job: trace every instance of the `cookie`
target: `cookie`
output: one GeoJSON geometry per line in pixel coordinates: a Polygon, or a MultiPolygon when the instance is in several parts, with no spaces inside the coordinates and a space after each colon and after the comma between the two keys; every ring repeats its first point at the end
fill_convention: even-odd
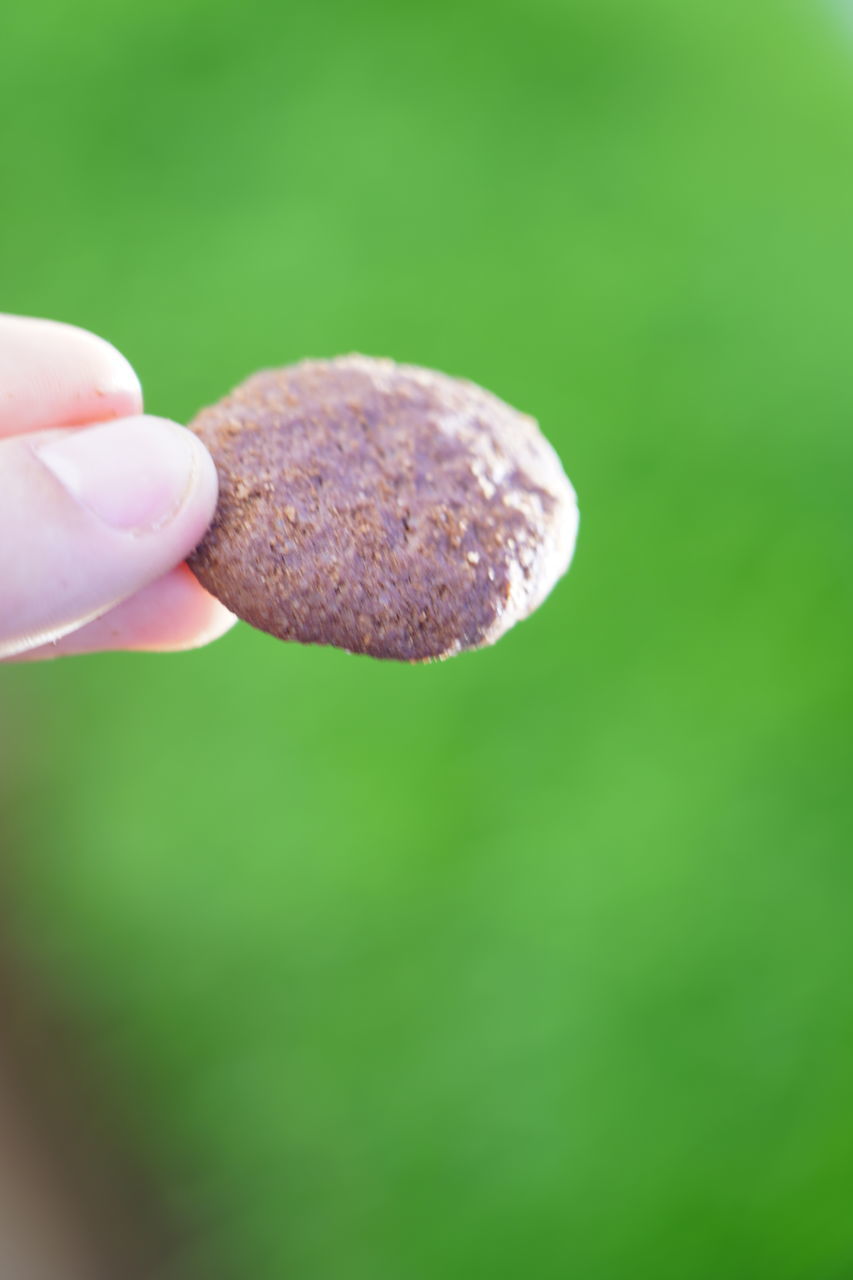
{"type": "Polygon", "coordinates": [[[190,425],[211,451],[221,479],[219,503],[211,528],[188,562],[203,586],[248,623],[281,639],[330,645],[380,658],[414,661],[443,657],[491,643],[540,604],[570,563],[578,520],[575,496],[556,455],[533,420],[472,383],[388,360],[353,355],[257,373],[217,404],[203,410],[190,425]]]}

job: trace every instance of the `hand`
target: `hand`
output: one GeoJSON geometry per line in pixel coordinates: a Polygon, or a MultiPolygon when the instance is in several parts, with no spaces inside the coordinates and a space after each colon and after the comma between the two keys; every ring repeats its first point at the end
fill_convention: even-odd
{"type": "Polygon", "coordinates": [[[194,434],[167,420],[143,415],[139,381],[127,361],[106,342],[82,330],[52,322],[0,315],[0,657],[38,658],[111,649],[162,651],[190,648],[216,638],[232,625],[234,618],[200,586],[182,561],[201,539],[213,515],[217,494],[216,470],[208,453],[194,434]]]}

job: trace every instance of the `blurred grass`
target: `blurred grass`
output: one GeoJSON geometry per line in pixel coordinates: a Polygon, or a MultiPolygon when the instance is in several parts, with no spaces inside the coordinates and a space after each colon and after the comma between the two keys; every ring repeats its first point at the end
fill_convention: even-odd
{"type": "Polygon", "coordinates": [[[136,1140],[197,1232],[185,1266],[278,1280],[431,1280],[438,1276],[834,1280],[853,1271],[850,939],[850,518],[853,43],[832,6],[566,0],[401,6],[150,3],[144,9],[42,0],[1,17],[3,308],[75,321],[112,338],[139,368],[151,410],[184,419],[258,366],[358,348],[469,375],[539,416],[579,489],[583,522],[576,566],[544,610],[491,651],[416,670],[279,645],[244,628],[207,652],[170,658],[114,656],[4,672],[0,693],[24,704],[34,750],[17,785],[25,851],[15,863],[14,921],[68,1000],[93,1018],[124,1081],[136,1140]]]}

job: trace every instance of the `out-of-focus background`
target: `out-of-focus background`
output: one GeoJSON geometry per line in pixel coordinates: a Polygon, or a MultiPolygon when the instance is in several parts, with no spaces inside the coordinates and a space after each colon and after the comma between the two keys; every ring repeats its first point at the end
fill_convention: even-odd
{"type": "Polygon", "coordinates": [[[110,338],[139,369],[151,411],[185,419],[258,367],[359,349],[470,376],[540,418],[578,489],[583,519],[575,566],[540,613],[490,651],[416,669],[281,644],[243,627],[207,652],[171,657],[110,656],[2,670],[3,934],[109,1087],[111,1143],[151,1181],[180,1238],[162,1275],[305,1280],[429,1280],[473,1277],[833,1280],[853,1273],[853,1034],[850,732],[853,193],[853,11],[820,0],[508,0],[289,4],[32,0],[0,17],[0,306],[78,323],[110,338]]]}

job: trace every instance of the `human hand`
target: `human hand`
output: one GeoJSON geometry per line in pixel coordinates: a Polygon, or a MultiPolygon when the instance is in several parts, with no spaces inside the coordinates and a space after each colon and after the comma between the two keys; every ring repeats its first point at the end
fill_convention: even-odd
{"type": "Polygon", "coordinates": [[[217,494],[216,471],[207,450],[191,432],[161,418],[143,416],[140,382],[127,362],[110,344],[82,330],[53,322],[0,315],[0,658],[39,658],[112,649],[163,651],[190,648],[217,638],[233,624],[235,618],[200,586],[182,561],[201,539],[213,515],[217,494]]]}

